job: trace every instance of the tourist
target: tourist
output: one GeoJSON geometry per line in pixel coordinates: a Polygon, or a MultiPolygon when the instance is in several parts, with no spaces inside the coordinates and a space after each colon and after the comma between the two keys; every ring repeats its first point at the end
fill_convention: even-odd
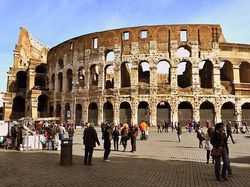
{"type": "Polygon", "coordinates": [[[205,136],[201,128],[199,127],[201,126],[197,126],[197,137],[199,141],[199,148],[203,148],[203,141],[205,140],[205,136]]]}
{"type": "Polygon", "coordinates": [[[131,151],[132,152],[136,151],[136,139],[138,135],[138,129],[135,124],[131,124],[130,131],[131,145],[132,148],[131,151]]]}
{"type": "Polygon", "coordinates": [[[113,131],[113,136],[114,146],[114,150],[118,151],[119,143],[119,137],[120,133],[117,125],[115,125],[115,127],[113,131]]]}
{"type": "Polygon", "coordinates": [[[139,126],[139,127],[141,134],[141,140],[145,140],[144,139],[146,140],[146,138],[147,124],[146,123],[143,119],[142,121],[139,126]]]}
{"type": "Polygon", "coordinates": [[[85,128],[83,136],[83,143],[85,146],[84,164],[85,165],[92,165],[92,160],[93,150],[95,146],[96,148],[96,142],[99,146],[100,144],[99,139],[98,139],[96,130],[94,129],[94,125],[93,123],[89,123],[87,128],[85,128]]]}
{"type": "MultiPolygon", "coordinates": [[[[213,129],[210,123],[208,122],[206,123],[207,131],[207,132],[205,136],[205,145],[204,147],[207,153],[206,155],[207,161],[206,163],[209,164],[210,155],[211,155],[212,146],[210,142],[211,141],[211,137],[213,133],[213,129]]],[[[214,163],[214,160],[213,161],[214,163]]]]}
{"type": "Polygon", "coordinates": [[[176,127],[178,140],[180,143],[181,141],[182,127],[179,121],[177,124],[177,129],[176,127]]]}
{"type": "Polygon", "coordinates": [[[111,147],[112,133],[112,129],[110,125],[108,123],[105,128],[103,133],[104,145],[104,154],[103,161],[104,161],[108,162],[109,160],[109,155],[111,151],[111,147]]]}
{"type": "Polygon", "coordinates": [[[121,132],[121,142],[122,144],[124,149],[123,152],[125,152],[127,145],[127,141],[129,138],[129,129],[127,124],[125,123],[124,122],[121,132]]]}
{"type": "Polygon", "coordinates": [[[226,126],[227,138],[228,139],[230,137],[233,144],[236,143],[233,139],[232,134],[232,129],[231,124],[232,126],[231,121],[229,121],[226,126]]]}
{"type": "Polygon", "coordinates": [[[221,181],[221,179],[227,180],[226,176],[226,172],[228,168],[228,157],[226,148],[227,142],[227,138],[223,128],[223,123],[217,123],[215,127],[214,133],[212,135],[211,139],[211,143],[213,146],[212,152],[211,153],[215,160],[215,174],[216,180],[221,181]],[[222,159],[223,163],[222,172],[221,170],[221,157],[222,159]],[[215,155],[213,152],[214,149],[218,154],[215,155]]]}

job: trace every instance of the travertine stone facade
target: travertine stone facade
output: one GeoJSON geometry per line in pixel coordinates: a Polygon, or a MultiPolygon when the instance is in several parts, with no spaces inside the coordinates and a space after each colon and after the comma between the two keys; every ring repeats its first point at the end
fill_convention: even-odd
{"type": "MultiPolygon", "coordinates": [[[[226,43],[220,25],[161,25],[157,26],[144,26],[111,30],[83,35],[66,41],[54,47],[49,50],[31,38],[27,31],[21,29],[19,40],[14,54],[14,66],[10,69],[7,90],[5,97],[5,120],[18,115],[18,107],[13,111],[15,97],[20,96],[25,100],[25,113],[20,115],[31,116],[35,118],[39,116],[60,116],[62,120],[69,118],[73,119],[78,125],[80,121],[92,121],[98,124],[105,121],[137,123],[142,120],[146,120],[152,125],[156,125],[157,121],[165,120],[171,122],[179,121],[184,125],[186,121],[195,120],[204,123],[207,119],[212,122],[224,120],[239,121],[250,119],[250,105],[249,101],[250,87],[250,79],[248,75],[250,71],[250,45],[226,43]],[[17,71],[26,71],[27,80],[25,92],[21,92],[11,89],[11,84],[17,80],[16,75],[17,71]],[[45,74],[42,68],[36,68],[41,64],[47,64],[45,74]],[[29,41],[21,41],[25,32],[29,41]],[[39,79],[38,74],[46,77],[43,84],[43,78],[39,79]],[[20,58],[26,66],[20,65],[20,58]],[[26,55],[25,50],[30,51],[26,55]]],[[[16,103],[24,101],[22,99],[16,103]]]]}

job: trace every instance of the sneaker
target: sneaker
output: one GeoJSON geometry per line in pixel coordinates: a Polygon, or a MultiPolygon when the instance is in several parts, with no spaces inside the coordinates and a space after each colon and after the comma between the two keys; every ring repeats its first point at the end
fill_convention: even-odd
{"type": "Polygon", "coordinates": [[[105,162],[109,162],[109,160],[107,159],[102,160],[105,162]]]}

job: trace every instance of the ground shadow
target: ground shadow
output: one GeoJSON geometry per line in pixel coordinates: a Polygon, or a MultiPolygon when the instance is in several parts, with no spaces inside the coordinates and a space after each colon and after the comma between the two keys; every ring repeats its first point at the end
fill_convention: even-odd
{"type": "MultiPolygon", "coordinates": [[[[149,158],[142,158],[133,154],[122,157],[112,152],[111,151],[110,162],[103,162],[101,158],[93,158],[93,166],[83,166],[83,156],[73,155],[73,165],[67,166],[60,166],[60,156],[59,152],[31,152],[5,151],[0,150],[0,164],[1,168],[0,172],[1,180],[1,186],[75,186],[144,186],[155,186],[153,187],[162,186],[166,187],[183,186],[201,187],[206,186],[238,186],[236,187],[250,186],[250,181],[249,179],[250,167],[232,167],[233,171],[233,176],[226,182],[217,182],[214,178],[214,165],[191,161],[167,160],[161,160],[149,158]]],[[[241,157],[230,160],[232,162],[242,162],[241,157]]],[[[244,157],[244,163],[250,163],[250,157],[244,157]]]]}

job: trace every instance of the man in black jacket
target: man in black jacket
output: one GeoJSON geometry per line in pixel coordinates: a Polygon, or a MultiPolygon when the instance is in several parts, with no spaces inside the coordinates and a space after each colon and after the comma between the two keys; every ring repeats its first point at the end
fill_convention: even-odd
{"type": "Polygon", "coordinates": [[[100,144],[99,139],[98,139],[96,130],[94,128],[94,124],[92,123],[87,125],[89,126],[86,129],[85,127],[83,138],[83,143],[85,146],[85,152],[84,161],[84,165],[92,165],[92,160],[93,150],[95,146],[96,148],[96,142],[99,146],[100,144]]]}

